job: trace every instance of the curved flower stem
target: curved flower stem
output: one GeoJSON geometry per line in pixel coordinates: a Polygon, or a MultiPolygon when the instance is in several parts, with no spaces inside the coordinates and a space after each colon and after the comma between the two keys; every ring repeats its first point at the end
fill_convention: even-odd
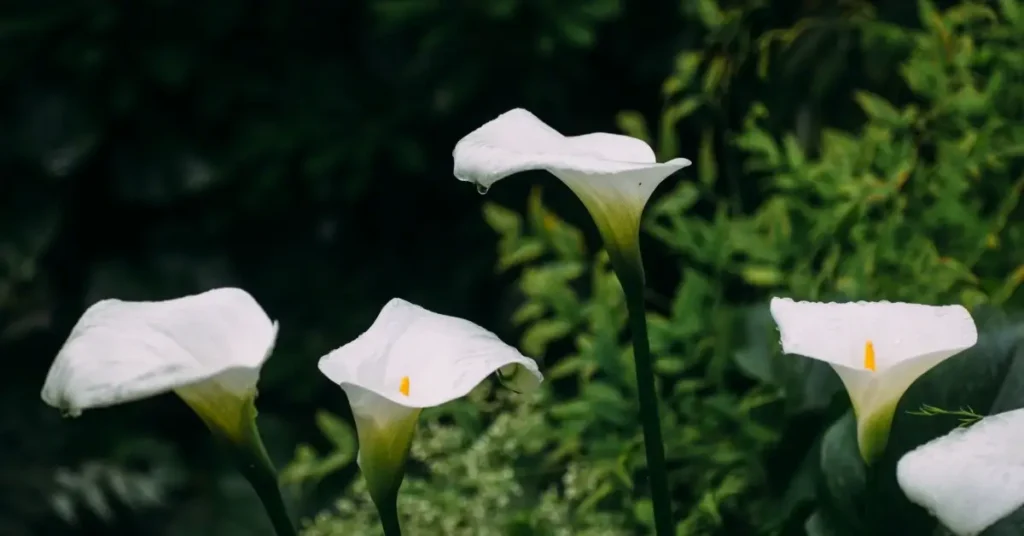
{"type": "Polygon", "coordinates": [[[242,442],[235,442],[224,437],[241,473],[249,481],[260,500],[278,536],[296,536],[297,532],[289,516],[280,491],[276,471],[266,451],[258,431],[255,420],[256,411],[254,406],[250,401],[247,413],[244,418],[248,421],[242,442]]]}
{"type": "Polygon", "coordinates": [[[645,278],[638,245],[623,251],[614,252],[609,248],[610,257],[625,294],[634,354],[638,395],[655,523],[656,535],[669,536],[675,533],[673,525],[665,459],[660,423],[657,394],[648,339],[644,296],[645,278]]]}

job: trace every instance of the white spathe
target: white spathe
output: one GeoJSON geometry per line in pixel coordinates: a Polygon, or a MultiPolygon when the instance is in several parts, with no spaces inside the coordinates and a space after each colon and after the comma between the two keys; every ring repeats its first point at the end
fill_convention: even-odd
{"type": "Polygon", "coordinates": [[[636,240],[640,217],[649,198],[660,183],[673,173],[692,164],[688,159],[678,158],[659,164],[653,151],[643,140],[618,134],[594,133],[576,136],[564,136],[525,109],[512,109],[460,139],[453,152],[455,177],[460,180],[475,183],[483,192],[499,180],[517,173],[530,170],[546,170],[564,182],[585,204],[603,234],[618,245],[636,240]]]}
{"type": "Polygon", "coordinates": [[[771,313],[781,333],[781,343],[784,352],[824,361],[831,365],[842,381],[850,397],[858,422],[858,440],[862,455],[868,463],[884,449],[896,405],[906,390],[922,375],[943,361],[975,345],[977,341],[977,330],[972,317],[964,307],[958,305],[938,306],[890,302],[860,302],[838,303],[803,302],[785,298],[773,298],[770,305],[771,313]]]}
{"type": "Polygon", "coordinates": [[[443,404],[466,395],[490,375],[501,369],[508,381],[515,382],[518,389],[530,389],[539,385],[543,378],[535,361],[524,356],[489,331],[467,320],[432,312],[397,297],[386,304],[368,330],[354,340],[321,358],[319,365],[321,372],[344,390],[352,408],[360,441],[359,461],[373,494],[395,493],[401,481],[401,471],[420,409],[443,404]]]}
{"type": "Polygon", "coordinates": [[[975,536],[1024,505],[1024,410],[1016,410],[984,418],[968,428],[959,428],[904,455],[897,465],[897,480],[908,499],[930,511],[942,524],[959,536],[975,536]]]}
{"type": "Polygon", "coordinates": [[[220,288],[199,294],[163,301],[137,302],[112,299],[103,300],[88,308],[76,324],[49,371],[41,395],[46,403],[76,417],[85,409],[109,406],[172,391],[177,392],[212,428],[218,428],[232,437],[240,433],[242,412],[255,395],[260,369],[272,350],[278,328],[251,295],[239,288],[220,288]]]}

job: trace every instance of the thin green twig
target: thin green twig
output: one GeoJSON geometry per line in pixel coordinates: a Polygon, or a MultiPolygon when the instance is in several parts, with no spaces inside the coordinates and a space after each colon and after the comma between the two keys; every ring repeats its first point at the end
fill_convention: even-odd
{"type": "Polygon", "coordinates": [[[969,406],[963,407],[958,410],[947,410],[926,404],[922,404],[921,409],[914,411],[906,412],[911,415],[930,417],[942,415],[957,417],[960,423],[959,427],[967,427],[975,423],[984,418],[984,415],[979,414],[969,406]]]}

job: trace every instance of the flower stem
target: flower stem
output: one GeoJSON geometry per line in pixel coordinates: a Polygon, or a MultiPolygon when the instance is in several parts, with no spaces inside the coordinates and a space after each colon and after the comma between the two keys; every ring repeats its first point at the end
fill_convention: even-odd
{"type": "Polygon", "coordinates": [[[378,512],[383,530],[385,536],[401,536],[401,528],[397,509],[397,505],[395,501],[385,501],[377,505],[378,512]]]}
{"type": "Polygon", "coordinates": [[[661,431],[657,394],[647,331],[646,312],[644,297],[645,279],[638,246],[630,255],[624,255],[620,252],[613,253],[609,251],[612,262],[625,294],[634,354],[638,395],[655,524],[656,534],[660,536],[674,535],[664,450],[661,431]]]}
{"type": "Polygon", "coordinates": [[[277,473],[267,453],[257,428],[255,420],[256,411],[254,405],[250,402],[250,411],[246,418],[250,421],[243,443],[228,443],[241,473],[250,483],[260,500],[278,536],[296,536],[297,533],[289,516],[278,485],[277,473]]]}

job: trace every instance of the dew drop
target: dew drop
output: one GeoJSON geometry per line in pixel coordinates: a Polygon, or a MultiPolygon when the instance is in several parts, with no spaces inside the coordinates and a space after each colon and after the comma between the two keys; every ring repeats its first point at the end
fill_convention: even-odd
{"type": "Polygon", "coordinates": [[[479,183],[478,184],[477,182],[476,187],[478,194],[483,195],[487,194],[489,190],[489,187],[479,183]]]}

